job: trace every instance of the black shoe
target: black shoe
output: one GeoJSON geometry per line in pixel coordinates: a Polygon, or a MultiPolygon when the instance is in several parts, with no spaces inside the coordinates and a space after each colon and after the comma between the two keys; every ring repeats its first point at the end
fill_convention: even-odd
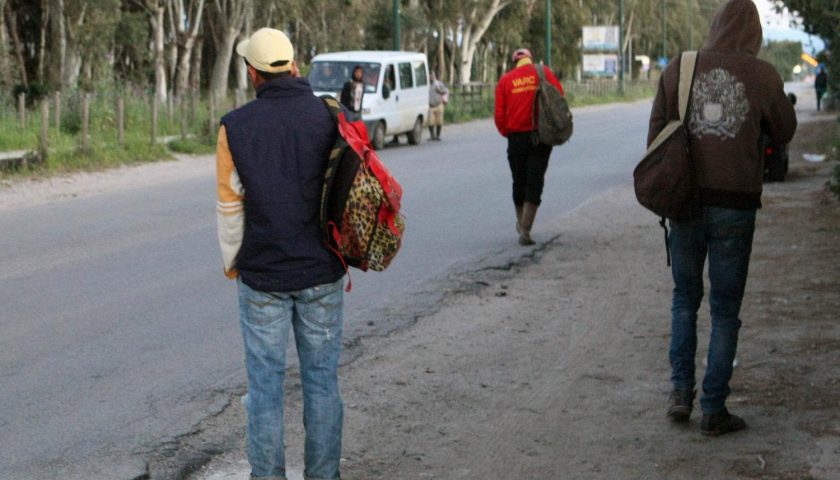
{"type": "Polygon", "coordinates": [[[716,436],[745,429],[747,424],[739,417],[731,414],[725,409],[718,413],[708,415],[704,413],[701,423],[701,432],[703,435],[716,436]]]}
{"type": "Polygon", "coordinates": [[[673,389],[669,398],[670,403],[667,414],[673,421],[682,422],[688,421],[693,408],[693,402],[696,391],[681,389],[673,389]]]}

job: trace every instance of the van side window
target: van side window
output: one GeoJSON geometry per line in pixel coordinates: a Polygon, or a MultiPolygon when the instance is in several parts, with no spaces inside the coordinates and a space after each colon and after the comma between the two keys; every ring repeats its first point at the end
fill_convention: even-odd
{"type": "Polygon", "coordinates": [[[414,61],[413,64],[414,73],[414,77],[416,81],[416,86],[420,87],[428,84],[427,75],[425,65],[425,63],[421,61],[414,61]]]}
{"type": "Polygon", "coordinates": [[[400,86],[402,89],[411,88],[415,85],[414,84],[412,74],[412,68],[411,63],[408,62],[399,64],[400,86]]]}
{"type": "Polygon", "coordinates": [[[394,90],[396,87],[396,81],[394,69],[394,65],[387,65],[383,80],[384,84],[391,90],[394,90]]]}

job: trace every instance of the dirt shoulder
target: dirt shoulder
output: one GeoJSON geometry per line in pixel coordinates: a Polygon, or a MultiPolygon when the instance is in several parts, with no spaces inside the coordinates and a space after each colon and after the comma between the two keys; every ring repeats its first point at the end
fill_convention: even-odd
{"type": "MultiPolygon", "coordinates": [[[[345,479],[616,479],[687,478],[840,479],[840,323],[840,204],[824,190],[829,169],[837,163],[806,164],[800,159],[804,146],[834,133],[834,121],[803,124],[792,147],[791,172],[786,183],[767,185],[757,224],[750,275],[742,315],[743,324],[729,407],[748,421],[748,430],[714,439],[700,436],[698,410],[688,425],[674,425],[665,419],[669,371],[667,357],[671,281],[657,219],[636,205],[631,188],[621,188],[587,204],[564,219],[559,239],[511,271],[487,270],[474,273],[474,288],[452,296],[441,310],[412,327],[383,338],[362,339],[363,354],[341,371],[346,417],[342,474],[345,479]]],[[[288,407],[287,454],[290,465],[300,464],[302,437],[298,378],[293,375],[288,407]]],[[[204,468],[194,479],[246,478],[247,467],[241,449],[204,468]]],[[[708,341],[708,306],[701,313],[698,359],[698,377],[708,341]]],[[[244,422],[242,407],[236,404],[232,416],[244,422]]]]}

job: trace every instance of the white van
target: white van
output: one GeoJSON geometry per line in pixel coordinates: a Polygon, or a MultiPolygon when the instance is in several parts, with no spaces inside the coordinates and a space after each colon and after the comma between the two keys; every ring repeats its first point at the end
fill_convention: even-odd
{"type": "Polygon", "coordinates": [[[365,90],[362,105],[362,118],[367,125],[374,148],[381,149],[387,137],[406,134],[411,145],[421,142],[424,122],[428,119],[429,105],[429,75],[426,55],[422,53],[397,51],[347,51],[321,54],[314,57],[308,75],[308,79],[316,95],[329,94],[339,98],[342,87],[351,76],[353,69],[357,66],[363,67],[365,90]]]}

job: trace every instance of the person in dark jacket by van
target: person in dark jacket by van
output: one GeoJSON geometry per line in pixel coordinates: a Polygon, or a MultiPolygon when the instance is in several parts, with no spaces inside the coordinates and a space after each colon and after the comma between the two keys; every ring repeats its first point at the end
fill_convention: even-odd
{"type": "MultiPolygon", "coordinates": [[[[671,221],[670,244],[674,285],[671,310],[672,332],[669,354],[673,388],[667,415],[677,421],[688,421],[692,410],[694,397],[697,312],[704,294],[703,273],[707,255],[709,266],[711,329],[707,362],[700,401],[703,414],[700,429],[704,435],[718,435],[746,428],[746,422],[727,411],[726,405],[741,321],[739,315],[746,282],[757,209],[761,206],[763,166],[759,141],[763,131],[775,142],[783,145],[791,140],[797,125],[794,109],[784,92],[782,79],[770,64],[756,58],[762,41],[762,32],[757,9],[751,0],[729,0],[717,11],[704,46],[699,52],[687,119],[690,136],[690,148],[701,190],[702,212],[691,221],[671,221]]],[[[663,72],[652,110],[648,138],[649,145],[670,119],[679,119],[678,104],[679,61],[675,58],[663,72]]]]}
{"type": "Polygon", "coordinates": [[[249,389],[244,403],[248,414],[248,455],[253,479],[285,478],[284,434],[284,384],[287,342],[293,330],[298,355],[303,395],[305,435],[304,476],[310,479],[339,479],[343,416],[343,406],[338,385],[337,371],[342,339],[344,267],[324,245],[319,220],[319,201],[329,154],[337,137],[337,128],[325,103],[314,94],[306,78],[301,78],[294,60],[294,50],[285,33],[265,27],[237,45],[236,52],[246,60],[249,76],[256,91],[256,99],[222,117],[217,146],[218,234],[226,277],[237,280],[240,322],[244,344],[249,389]]]}
{"type": "Polygon", "coordinates": [[[361,65],[354,66],[354,68],[350,79],[344,83],[339,100],[352,114],[352,118],[348,120],[354,120],[361,119],[362,103],[365,89],[364,80],[364,71],[361,65]]]}

